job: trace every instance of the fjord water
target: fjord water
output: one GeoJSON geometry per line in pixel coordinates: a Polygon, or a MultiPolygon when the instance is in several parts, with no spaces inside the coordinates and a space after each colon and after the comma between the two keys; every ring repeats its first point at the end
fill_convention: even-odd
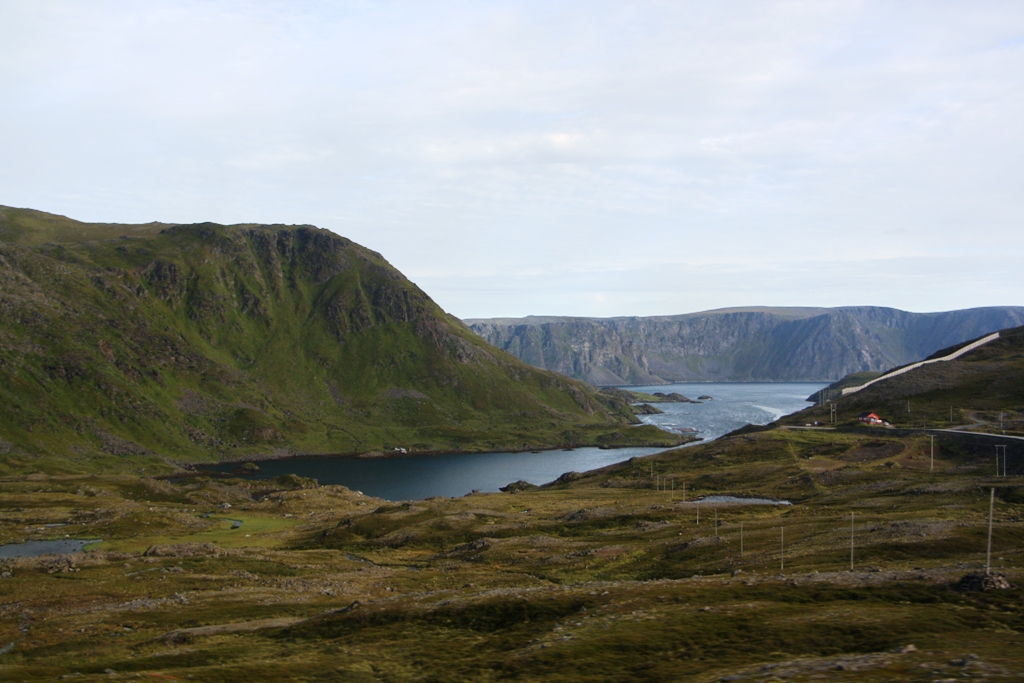
{"type": "MultiPolygon", "coordinates": [[[[263,479],[288,474],[315,478],[322,484],[341,484],[366,494],[391,500],[413,500],[436,496],[461,496],[474,490],[497,491],[500,487],[519,480],[537,484],[548,483],[567,471],[585,471],[665,450],[658,447],[633,447],[618,449],[581,448],[539,452],[427,455],[378,458],[339,457],[301,457],[262,461],[256,477],[263,479]]],[[[695,404],[659,403],[664,415],[643,416],[645,421],[668,430],[686,427],[697,430],[696,434],[706,442],[747,424],[765,424],[781,416],[809,406],[804,399],[825,385],[821,383],[703,383],[632,387],[637,391],[670,393],[677,392],[694,399],[701,395],[713,396],[713,400],[695,404]]],[[[211,467],[215,471],[232,472],[238,465],[231,464],[211,467]]]]}
{"type": "Polygon", "coordinates": [[[707,441],[723,435],[746,424],[766,424],[783,416],[811,406],[805,399],[827,385],[823,383],[681,383],[666,385],[628,387],[634,391],[648,393],[660,392],[665,394],[678,393],[696,401],[701,396],[710,396],[711,400],[698,403],[654,403],[664,414],[640,416],[644,422],[670,431],[695,429],[697,435],[707,441]]]}

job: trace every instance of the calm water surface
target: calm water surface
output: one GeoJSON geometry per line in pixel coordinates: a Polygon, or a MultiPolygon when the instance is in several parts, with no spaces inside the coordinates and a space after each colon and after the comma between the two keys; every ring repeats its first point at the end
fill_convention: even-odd
{"type": "Polygon", "coordinates": [[[12,544],[0,545],[0,559],[6,559],[24,557],[32,557],[50,554],[68,554],[82,552],[84,546],[93,543],[97,543],[100,539],[81,540],[77,539],[59,539],[57,540],[38,540],[12,544]]]}
{"type": "MultiPolygon", "coordinates": [[[[524,453],[459,454],[378,458],[330,457],[302,457],[260,462],[256,477],[261,479],[290,474],[316,478],[321,484],[340,484],[369,495],[391,500],[413,500],[436,496],[457,497],[475,490],[492,492],[512,482],[523,480],[538,485],[552,481],[565,472],[590,470],[664,450],[654,447],[607,449],[590,448],[524,453]]],[[[639,391],[677,392],[694,399],[701,395],[713,396],[713,400],[697,404],[657,404],[665,413],[661,415],[641,416],[644,421],[667,430],[675,430],[684,427],[697,430],[696,436],[708,441],[747,424],[765,424],[781,416],[809,406],[803,399],[825,385],[821,383],[793,383],[739,384],[706,383],[634,387],[639,391]]],[[[230,472],[238,465],[220,465],[208,469],[230,472]]]]}

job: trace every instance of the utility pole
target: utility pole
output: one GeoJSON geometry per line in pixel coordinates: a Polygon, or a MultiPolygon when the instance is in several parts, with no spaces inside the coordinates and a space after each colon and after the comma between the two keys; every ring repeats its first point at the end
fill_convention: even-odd
{"type": "Polygon", "coordinates": [[[997,459],[997,476],[999,476],[999,470],[998,466],[999,458],[999,452],[1002,448],[1002,459],[1003,467],[1002,472],[1003,472],[1002,476],[1005,477],[1007,474],[1007,460],[1006,445],[996,445],[997,459]]]}
{"type": "Polygon", "coordinates": [[[780,573],[784,572],[784,524],[780,528],[780,573]]]}
{"type": "Polygon", "coordinates": [[[855,513],[851,511],[851,522],[850,545],[850,571],[853,572],[854,570],[854,537],[855,529],[854,525],[855,517],[855,513]]]}
{"type": "Polygon", "coordinates": [[[714,521],[715,535],[717,538],[718,534],[718,525],[717,508],[718,507],[714,508],[714,521]]]}
{"type": "Polygon", "coordinates": [[[700,501],[699,499],[695,502],[697,503],[696,514],[696,522],[697,526],[699,526],[700,516],[700,501]]]}
{"type": "Polygon", "coordinates": [[[931,443],[930,471],[934,471],[934,435],[930,435],[931,443]]]}
{"type": "Polygon", "coordinates": [[[994,502],[994,486],[990,492],[990,505],[988,531],[988,536],[986,560],[986,574],[991,574],[991,556],[992,536],[993,524],[994,502]]]}

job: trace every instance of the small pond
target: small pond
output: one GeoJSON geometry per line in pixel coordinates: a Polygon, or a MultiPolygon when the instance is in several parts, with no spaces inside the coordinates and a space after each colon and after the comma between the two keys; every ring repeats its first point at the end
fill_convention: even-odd
{"type": "Polygon", "coordinates": [[[37,540],[10,544],[0,545],[0,559],[6,559],[54,554],[65,554],[78,553],[83,551],[84,546],[95,543],[99,543],[102,539],[60,539],[56,540],[37,540]]]}
{"type": "Polygon", "coordinates": [[[786,506],[793,504],[789,501],[750,497],[751,498],[722,495],[712,495],[701,498],[699,502],[703,504],[734,504],[786,506]]]}

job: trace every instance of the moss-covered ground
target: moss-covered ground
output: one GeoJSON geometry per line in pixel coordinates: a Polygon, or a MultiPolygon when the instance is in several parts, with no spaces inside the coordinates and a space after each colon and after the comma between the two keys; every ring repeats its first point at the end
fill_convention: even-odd
{"type": "Polygon", "coordinates": [[[399,447],[410,452],[482,452],[587,445],[678,445],[681,438],[639,423],[628,403],[577,381],[531,367],[485,343],[377,254],[330,232],[309,226],[121,225],[86,224],[41,212],[0,207],[0,406],[0,474],[173,471],[174,463],[212,462],[300,454],[384,453],[399,447]]]}
{"type": "Polygon", "coordinates": [[[1024,607],[1019,589],[964,594],[952,587],[961,576],[985,565],[989,488],[996,488],[992,564],[1014,584],[1024,579],[1024,483],[1015,475],[991,477],[989,456],[951,438],[940,443],[932,471],[929,440],[925,438],[778,428],[642,458],[531,490],[393,503],[292,478],[276,482],[206,479],[165,480],[111,475],[16,476],[0,480],[0,541],[65,537],[103,539],[102,545],[68,560],[51,557],[0,561],[0,678],[7,680],[116,680],[140,677],[203,681],[782,681],[1021,680],[1024,607]],[[708,495],[788,499],[788,506],[711,504],[708,495]],[[851,513],[854,536],[854,570],[850,570],[851,513]]]}

